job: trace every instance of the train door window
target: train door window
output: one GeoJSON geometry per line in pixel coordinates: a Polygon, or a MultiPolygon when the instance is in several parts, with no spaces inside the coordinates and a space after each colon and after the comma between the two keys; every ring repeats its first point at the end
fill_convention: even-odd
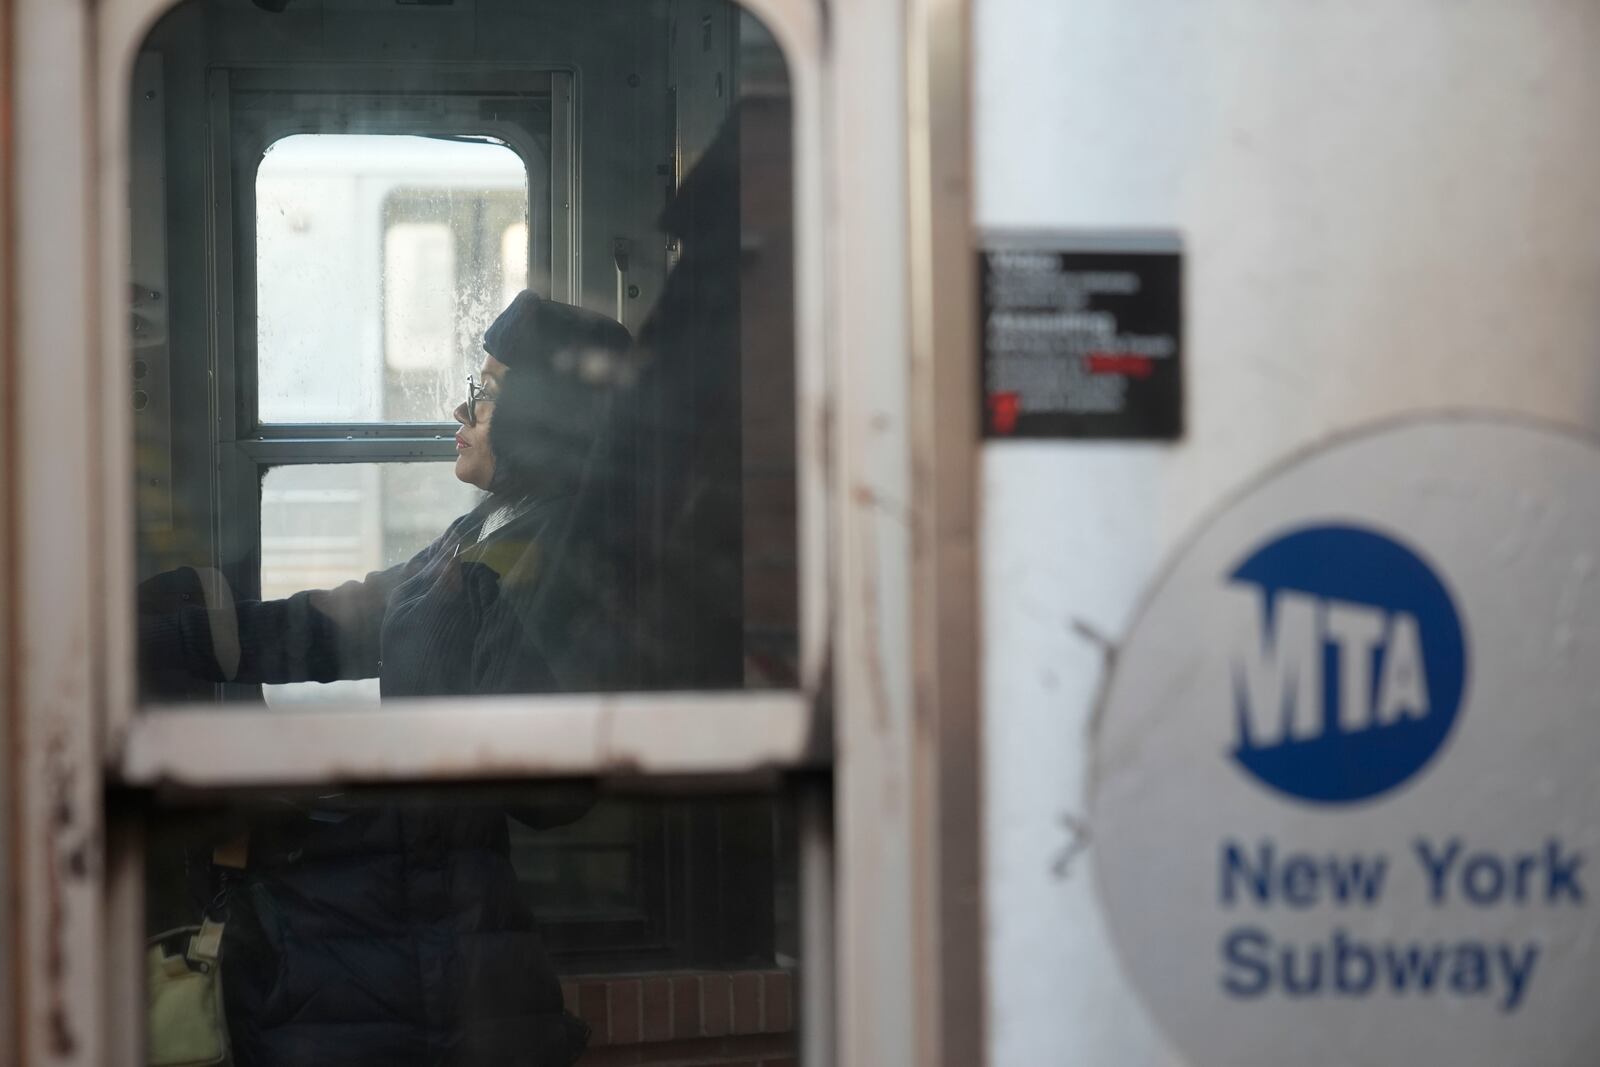
{"type": "Polygon", "coordinates": [[[562,1011],[581,1016],[594,1045],[659,1044],[653,1055],[687,1063],[793,1056],[799,895],[796,773],[826,761],[815,698],[822,627],[802,650],[801,543],[823,544],[819,479],[801,477],[792,130],[786,63],[761,23],[722,0],[317,6],[185,0],[149,31],[136,77],[132,135],[133,274],[141,279],[134,340],[153,399],[135,413],[140,705],[132,717],[125,785],[183,787],[149,792],[148,932],[186,925],[223,896],[241,981],[227,1006],[251,1055],[268,1058],[308,1040],[311,1059],[338,1060],[337,1041],[396,1026],[409,1036],[350,1058],[401,1063],[416,1041],[484,1041],[484,1062],[513,1059],[506,1043],[556,1036],[562,1011]],[[546,1031],[498,1021],[545,996],[546,1031]],[[243,833],[242,870],[217,853],[243,833]],[[682,775],[711,783],[683,796],[682,775]]]}
{"type": "MultiPolygon", "coordinates": [[[[957,357],[972,337],[961,3],[746,0],[755,18],[725,0],[25,0],[6,9],[5,228],[8,568],[10,703],[6,736],[14,914],[0,931],[17,1054],[32,1065],[143,1064],[155,981],[216,973],[174,955],[210,948],[209,937],[145,945],[146,916],[191,925],[219,902],[235,1063],[571,1062],[574,1006],[591,1033],[583,1063],[792,1063],[797,1006],[804,1065],[869,1064],[980,1062],[959,1031],[983,1002],[976,915],[973,520],[967,474],[975,460],[974,371],[957,357]],[[307,422],[261,404],[255,191],[266,149],[298,135],[460,138],[509,146],[528,171],[527,234],[501,234],[501,298],[531,291],[571,330],[563,342],[519,313],[499,336],[522,379],[485,365],[455,408],[510,449],[510,469],[576,480],[565,526],[504,500],[438,533],[386,597],[355,573],[323,594],[272,596],[262,556],[321,534],[352,569],[372,514],[329,518],[351,494],[326,468],[438,469],[472,490],[509,488],[428,422],[338,420],[306,395],[307,422]],[[614,962],[645,971],[601,977],[553,937],[541,953],[527,906],[613,934],[614,962]],[[382,703],[265,704],[260,686],[377,676],[382,703]],[[771,931],[752,951],[663,956],[699,928],[716,935],[771,931]],[[434,629],[422,590],[471,608],[434,629]],[[475,648],[489,622],[528,656],[475,648]],[[803,998],[786,997],[787,945],[799,949],[803,998]],[[683,808],[739,812],[699,834],[683,808]],[[633,879],[656,853],[685,879],[633,879]],[[512,571],[544,597],[498,596],[512,571]],[[282,503],[310,492],[314,513],[287,520],[282,503]],[[357,625],[378,607],[402,629],[357,625]]],[[[447,259],[433,218],[409,216],[395,288],[447,259]]],[[[425,336],[440,314],[425,308],[395,330],[425,336]]],[[[385,258],[379,218],[361,254],[385,258]]],[[[413,372],[436,339],[397,359],[413,372]]]]}
{"type": "MultiPolygon", "coordinates": [[[[136,229],[134,272],[169,281],[160,310],[136,311],[136,325],[163,316],[162,333],[140,335],[150,400],[139,412],[139,569],[148,577],[191,571],[234,603],[255,603],[286,564],[320,580],[360,579],[372,565],[379,585],[403,580],[390,551],[398,525],[430,526],[453,558],[506,518],[544,534],[496,557],[547,611],[566,625],[537,634],[542,653],[516,666],[463,665],[448,688],[506,692],[786,689],[799,680],[799,536],[790,127],[784,66],[770,35],[725,4],[647,3],[630,17],[557,15],[527,60],[483,36],[532,16],[508,10],[351,15],[347,33],[400,34],[412,52],[423,50],[407,18],[474,19],[477,44],[450,43],[437,64],[372,65],[359,42],[297,17],[215,0],[189,0],[151,32],[142,77],[169,87],[165,108],[136,111],[135,150],[149,155],[132,182],[135,207],[167,222],[136,229]],[[457,427],[469,389],[496,388],[484,332],[523,290],[522,322],[610,322],[616,333],[535,358],[541,366],[513,377],[492,450],[482,426],[457,427]],[[303,525],[365,516],[331,540],[295,533],[303,525]],[[432,468],[406,477],[404,499],[388,499],[395,465],[432,468]],[[275,39],[269,59],[248,23],[275,39]]],[[[274,648],[271,670],[248,642],[237,661],[160,671],[219,637],[195,621],[146,636],[142,688],[152,704],[258,701],[309,681],[326,700],[372,694],[344,681],[387,673],[389,697],[429,693],[437,681],[398,680],[407,658],[379,661],[376,643],[332,638],[336,617],[304,600],[289,602],[318,647],[274,648]]],[[[540,345],[508,327],[506,356],[540,345]]]]}

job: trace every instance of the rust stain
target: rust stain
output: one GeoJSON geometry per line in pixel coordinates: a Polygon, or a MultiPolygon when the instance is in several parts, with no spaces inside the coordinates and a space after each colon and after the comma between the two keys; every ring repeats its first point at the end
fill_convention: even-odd
{"type": "Polygon", "coordinates": [[[912,500],[922,503],[922,508],[909,506],[901,509],[901,516],[910,531],[910,554],[914,568],[922,566],[936,540],[933,529],[936,519],[936,512],[928,507],[928,502],[936,500],[935,485],[930,462],[920,450],[914,448],[910,458],[912,493],[912,500]],[[928,516],[931,520],[926,522],[917,521],[919,516],[928,516]]]}
{"type": "Polygon", "coordinates": [[[815,425],[816,456],[826,487],[831,491],[834,484],[833,447],[833,431],[835,423],[835,413],[831,403],[824,399],[818,406],[815,425]]]}
{"type": "Polygon", "coordinates": [[[853,502],[861,507],[873,510],[894,520],[914,530],[914,512],[909,506],[887,497],[880,492],[865,484],[857,484],[852,488],[851,495],[853,502]]]}
{"type": "MultiPolygon", "coordinates": [[[[891,703],[881,633],[881,593],[872,524],[859,522],[860,578],[859,594],[862,619],[862,661],[866,672],[873,727],[881,744],[892,742],[891,703]]],[[[882,803],[888,812],[898,814],[902,804],[900,779],[895,771],[896,760],[891,759],[885,764],[888,769],[882,780],[882,803]]],[[[867,486],[857,486],[854,494],[859,502],[873,499],[867,486]]]]}
{"type": "Polygon", "coordinates": [[[71,1057],[77,1050],[78,1042],[72,1026],[66,989],[68,976],[66,937],[69,915],[66,880],[68,875],[79,881],[89,873],[84,843],[70,844],[78,823],[73,794],[77,783],[77,770],[68,754],[68,744],[64,729],[58,725],[49,733],[44,762],[44,775],[47,798],[44,833],[46,889],[45,958],[48,1035],[51,1052],[62,1057],[71,1057]],[[78,855],[81,873],[76,873],[69,856],[78,855]]]}

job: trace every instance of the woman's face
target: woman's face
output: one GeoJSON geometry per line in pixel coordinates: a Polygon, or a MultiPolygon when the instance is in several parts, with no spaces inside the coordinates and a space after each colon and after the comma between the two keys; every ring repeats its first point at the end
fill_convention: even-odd
{"type": "Polygon", "coordinates": [[[507,366],[492,356],[487,355],[476,377],[482,391],[475,405],[474,418],[469,422],[467,402],[459,404],[452,415],[461,426],[456,435],[457,456],[454,470],[457,478],[480,489],[488,490],[494,474],[495,460],[489,444],[488,430],[494,409],[494,402],[502,387],[507,366]]]}

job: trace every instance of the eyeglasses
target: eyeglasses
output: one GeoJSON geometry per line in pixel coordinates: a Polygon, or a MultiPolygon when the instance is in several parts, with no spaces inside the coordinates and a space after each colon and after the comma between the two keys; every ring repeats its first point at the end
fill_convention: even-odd
{"type": "Polygon", "coordinates": [[[479,403],[494,403],[496,398],[488,392],[489,384],[479,385],[476,381],[474,375],[468,374],[467,379],[467,398],[465,406],[466,421],[469,426],[475,426],[477,421],[476,412],[479,403]]]}

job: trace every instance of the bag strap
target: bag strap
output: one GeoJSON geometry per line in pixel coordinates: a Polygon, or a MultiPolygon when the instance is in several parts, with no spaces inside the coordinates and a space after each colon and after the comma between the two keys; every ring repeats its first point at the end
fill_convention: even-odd
{"type": "Polygon", "coordinates": [[[249,842],[249,835],[247,831],[230,841],[220,844],[213,850],[212,861],[215,866],[243,871],[248,864],[249,842]]]}
{"type": "Polygon", "coordinates": [[[214,867],[223,869],[222,886],[211,903],[203,912],[201,929],[190,942],[189,956],[214,962],[220,953],[222,933],[226,919],[226,899],[228,892],[229,871],[244,871],[248,863],[249,845],[249,831],[217,846],[212,851],[212,863],[214,867]],[[213,914],[220,914],[222,918],[213,918],[213,914]]]}

